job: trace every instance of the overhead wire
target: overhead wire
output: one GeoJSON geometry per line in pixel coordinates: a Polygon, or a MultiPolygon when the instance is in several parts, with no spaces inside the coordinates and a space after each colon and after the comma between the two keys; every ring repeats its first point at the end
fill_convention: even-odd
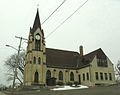
{"type": "Polygon", "coordinates": [[[41,25],[45,23],[57,10],[68,0],[64,0],[52,13],[43,21],[41,25]]]}
{"type": "Polygon", "coordinates": [[[89,1],[87,0],[81,5],[70,15],[61,23],[51,32],[45,37],[46,39],[51,35],[61,26],[70,18],[81,8],[89,1]]]}

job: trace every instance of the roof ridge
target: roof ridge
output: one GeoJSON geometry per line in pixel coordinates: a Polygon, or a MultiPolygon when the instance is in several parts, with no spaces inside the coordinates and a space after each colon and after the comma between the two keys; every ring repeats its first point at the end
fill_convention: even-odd
{"type": "Polygon", "coordinates": [[[69,52],[79,53],[77,51],[73,51],[67,50],[58,49],[52,48],[45,48],[48,49],[60,51],[69,52]]]}
{"type": "Polygon", "coordinates": [[[99,50],[103,50],[100,48],[97,49],[84,55],[85,56],[86,56],[93,53],[98,51],[99,50]]]}

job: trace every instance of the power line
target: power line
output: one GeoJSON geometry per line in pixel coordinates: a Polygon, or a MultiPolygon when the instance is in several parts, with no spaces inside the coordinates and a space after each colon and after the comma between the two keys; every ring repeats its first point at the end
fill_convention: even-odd
{"type": "Polygon", "coordinates": [[[55,12],[68,0],[64,0],[52,13],[41,23],[44,24],[55,12]]]}
{"type": "Polygon", "coordinates": [[[81,5],[70,15],[61,23],[50,33],[46,36],[46,39],[52,34],[61,26],[70,18],[82,7],[89,1],[87,0],[81,5]]]}

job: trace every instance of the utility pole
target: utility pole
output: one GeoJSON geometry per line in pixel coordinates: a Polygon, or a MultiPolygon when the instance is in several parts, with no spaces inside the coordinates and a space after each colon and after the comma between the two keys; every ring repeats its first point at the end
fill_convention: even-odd
{"type": "Polygon", "coordinates": [[[15,86],[15,80],[17,77],[17,69],[19,65],[19,56],[21,49],[21,44],[22,40],[28,40],[22,37],[15,36],[15,38],[21,39],[20,40],[20,42],[18,47],[18,51],[17,55],[15,68],[14,73],[13,86],[13,90],[15,86]]]}

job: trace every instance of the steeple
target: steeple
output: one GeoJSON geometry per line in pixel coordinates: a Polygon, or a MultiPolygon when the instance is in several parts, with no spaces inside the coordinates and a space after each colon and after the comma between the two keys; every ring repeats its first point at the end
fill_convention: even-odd
{"type": "Polygon", "coordinates": [[[34,21],[33,28],[34,31],[39,27],[41,31],[41,26],[39,14],[39,10],[37,8],[37,11],[36,16],[34,21]]]}

